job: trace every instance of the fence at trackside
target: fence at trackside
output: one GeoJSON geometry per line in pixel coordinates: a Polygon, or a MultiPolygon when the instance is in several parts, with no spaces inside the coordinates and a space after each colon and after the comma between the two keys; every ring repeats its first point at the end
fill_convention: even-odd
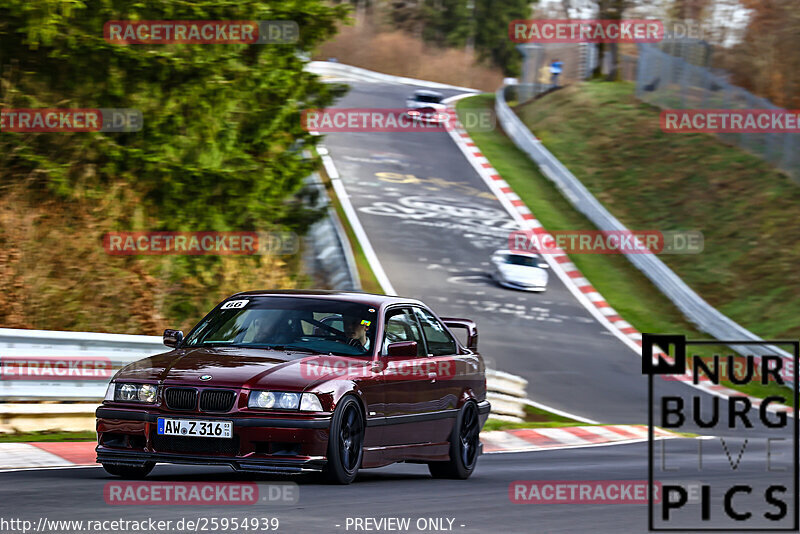
{"type": "MultiPolygon", "coordinates": [[[[50,430],[77,431],[94,429],[94,410],[104,397],[109,380],[118,369],[139,359],[170,350],[162,344],[162,338],[157,336],[9,329],[0,329],[0,433],[50,430]]],[[[524,379],[499,371],[487,370],[488,397],[492,405],[492,417],[512,421],[519,421],[524,414],[526,399],[524,379]]]]}
{"type": "MultiPolygon", "coordinates": [[[[662,109],[709,110],[728,109],[754,109],[778,111],[786,111],[766,99],[732,84],[723,76],[715,74],[709,66],[711,51],[710,45],[706,41],[685,39],[681,41],[656,44],[639,43],[636,82],[636,98],[662,109]]],[[[800,182],[800,155],[797,149],[797,134],[790,132],[728,132],[715,134],[723,143],[734,144],[766,161],[790,175],[795,182],[800,182]]]]}
{"type": "MultiPolygon", "coordinates": [[[[495,110],[498,122],[517,147],[528,155],[550,181],[554,183],[571,205],[590,220],[601,231],[627,231],[626,227],[604,208],[601,204],[565,166],[548,151],[507,104],[504,87],[496,92],[495,110]]],[[[626,254],[627,259],[651,280],[667,298],[680,309],[685,316],[701,330],[719,340],[736,341],[763,341],[759,337],[727,317],[707,303],[654,254],[626,254]]],[[[743,355],[751,354],[757,357],[769,354],[778,355],[791,361],[792,357],[789,353],[771,345],[732,345],[732,349],[743,355]]]]}

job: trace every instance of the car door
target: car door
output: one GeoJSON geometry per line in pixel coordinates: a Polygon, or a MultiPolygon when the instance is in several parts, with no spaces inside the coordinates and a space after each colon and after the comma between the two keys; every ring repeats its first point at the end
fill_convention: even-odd
{"type": "Polygon", "coordinates": [[[415,306],[413,309],[416,317],[421,326],[427,349],[426,357],[429,369],[435,374],[430,385],[431,391],[434,398],[434,411],[443,417],[433,429],[433,441],[443,441],[449,439],[456,408],[465,387],[462,378],[464,374],[464,364],[459,355],[458,344],[441,321],[427,309],[415,306]]]}
{"type": "Polygon", "coordinates": [[[426,365],[428,357],[420,326],[410,306],[391,307],[386,311],[381,354],[385,367],[382,373],[384,400],[385,425],[383,435],[383,442],[387,446],[430,443],[435,434],[434,429],[436,421],[431,421],[429,417],[436,408],[435,382],[429,374],[426,365]],[[388,344],[413,340],[417,345],[417,355],[412,357],[387,357],[388,344]]]}

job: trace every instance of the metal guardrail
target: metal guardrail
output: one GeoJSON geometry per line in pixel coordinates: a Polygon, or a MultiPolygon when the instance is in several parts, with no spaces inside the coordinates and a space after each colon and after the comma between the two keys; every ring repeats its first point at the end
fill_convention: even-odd
{"type": "MultiPolygon", "coordinates": [[[[57,418],[68,414],[93,418],[92,410],[81,410],[79,404],[64,405],[54,404],[24,404],[19,401],[100,402],[104,396],[110,377],[121,367],[142,358],[170,350],[163,345],[161,336],[150,336],[32,330],[0,329],[0,403],[0,417],[5,420],[17,418],[21,421],[50,414],[57,418]],[[94,375],[86,379],[81,373],[94,375]],[[21,367],[27,368],[21,377],[21,367]]],[[[487,386],[493,413],[504,419],[516,420],[524,415],[526,379],[500,371],[487,370],[487,386]]]]}
{"type": "Polygon", "coordinates": [[[97,401],[103,398],[110,377],[120,368],[129,363],[145,357],[167,351],[160,337],[153,336],[11,329],[0,329],[0,401],[58,400],[67,401],[97,401]]]}
{"type": "MultiPolygon", "coordinates": [[[[730,83],[725,76],[716,76],[707,65],[711,53],[708,43],[701,41],[686,40],[682,41],[669,41],[659,44],[639,43],[636,82],[636,97],[643,101],[667,110],[684,109],[693,110],[742,109],[754,109],[778,111],[786,111],[768,100],[730,83]]],[[[797,134],[790,132],[727,132],[715,134],[724,143],[737,145],[790,175],[795,182],[800,182],[800,154],[797,148],[797,134]]]]}
{"type": "MultiPolygon", "coordinates": [[[[556,185],[571,205],[590,220],[599,229],[605,231],[627,231],[626,227],[604,208],[601,204],[565,166],[548,151],[506,103],[504,86],[496,92],[495,109],[498,121],[515,145],[532,159],[547,178],[556,185]]],[[[697,294],[654,254],[626,254],[627,259],[653,282],[656,287],[693,323],[701,330],[720,340],[737,341],[762,341],[759,337],[716,310],[697,294]]],[[[771,345],[740,345],[730,347],[740,354],[751,354],[758,357],[769,354],[783,356],[792,365],[792,356],[787,352],[771,345]]]]}

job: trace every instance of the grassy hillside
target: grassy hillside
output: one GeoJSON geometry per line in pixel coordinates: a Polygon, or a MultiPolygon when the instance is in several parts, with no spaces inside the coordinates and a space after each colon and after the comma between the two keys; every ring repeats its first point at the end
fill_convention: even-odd
{"type": "Polygon", "coordinates": [[[738,148],[727,146],[708,134],[666,134],[659,129],[659,111],[634,99],[632,84],[593,82],[567,87],[522,107],[517,112],[548,149],[553,152],[614,215],[631,229],[700,230],[705,236],[705,250],[699,255],[661,255],[662,259],[705,299],[733,319],[764,337],[796,337],[800,323],[800,271],[800,225],[800,187],[764,162],[738,148]]]}

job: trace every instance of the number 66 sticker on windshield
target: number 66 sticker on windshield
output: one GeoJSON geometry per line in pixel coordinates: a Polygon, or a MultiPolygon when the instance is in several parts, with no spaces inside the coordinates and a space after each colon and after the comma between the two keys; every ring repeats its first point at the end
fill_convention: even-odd
{"type": "Polygon", "coordinates": [[[245,307],[249,302],[249,300],[234,300],[226,302],[221,306],[221,309],[241,309],[245,307]]]}

